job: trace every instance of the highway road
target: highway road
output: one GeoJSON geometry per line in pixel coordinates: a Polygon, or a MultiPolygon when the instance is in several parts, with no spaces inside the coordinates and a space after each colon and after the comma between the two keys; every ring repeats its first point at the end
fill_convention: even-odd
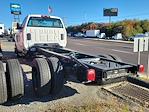
{"type": "MultiPolygon", "coordinates": [[[[94,55],[103,54],[112,54],[116,55],[122,59],[124,61],[128,63],[137,64],[138,56],[137,58],[138,54],[133,52],[133,44],[131,43],[122,43],[114,42],[110,42],[99,40],[95,40],[75,38],[68,38],[68,43],[67,48],[75,50],[86,53],[94,55]]],[[[141,65],[142,63],[145,67],[145,71],[147,71],[147,52],[143,52],[142,54],[141,52],[141,65]]]]}

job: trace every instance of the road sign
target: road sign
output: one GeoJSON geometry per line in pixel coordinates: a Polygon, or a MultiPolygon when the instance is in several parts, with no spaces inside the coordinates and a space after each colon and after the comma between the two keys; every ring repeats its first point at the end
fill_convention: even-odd
{"type": "MultiPolygon", "coordinates": [[[[138,65],[140,65],[140,52],[147,51],[149,51],[149,37],[143,37],[145,38],[139,37],[141,38],[134,38],[134,50],[133,48],[134,52],[138,52],[138,65]]],[[[149,52],[148,55],[148,62],[147,75],[149,78],[149,52]]]]}
{"type": "Polygon", "coordinates": [[[20,4],[15,3],[11,3],[10,6],[11,14],[18,15],[22,14],[21,13],[21,8],[20,4]]]}
{"type": "Polygon", "coordinates": [[[144,37],[140,37],[138,38],[134,38],[134,50],[133,48],[134,52],[138,52],[149,51],[149,37],[146,37],[142,38],[144,37]]]}
{"type": "Polygon", "coordinates": [[[139,50],[139,39],[135,38],[137,39],[134,39],[134,45],[133,50],[134,52],[138,52],[139,50]]]}
{"type": "Polygon", "coordinates": [[[145,45],[144,48],[145,46],[144,51],[148,51],[149,49],[149,36],[148,38],[144,38],[145,43],[144,43],[145,45]]]}

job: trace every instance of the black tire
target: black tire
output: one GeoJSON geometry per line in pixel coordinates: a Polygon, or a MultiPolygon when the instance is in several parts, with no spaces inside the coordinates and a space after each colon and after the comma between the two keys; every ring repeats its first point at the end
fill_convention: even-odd
{"type": "Polygon", "coordinates": [[[6,80],[4,68],[3,64],[0,60],[0,104],[2,104],[6,102],[7,100],[7,89],[6,80]]]}
{"type": "Polygon", "coordinates": [[[37,58],[33,60],[34,64],[32,68],[32,74],[33,88],[35,92],[36,95],[40,97],[41,96],[49,95],[51,90],[51,71],[48,64],[47,60],[43,58],[37,58]]]}
{"type": "Polygon", "coordinates": [[[7,84],[8,98],[18,98],[24,95],[24,85],[23,76],[23,72],[21,67],[19,61],[15,59],[10,59],[12,60],[7,60],[6,65],[6,78],[7,84]]]}
{"type": "Polygon", "coordinates": [[[50,67],[52,71],[52,82],[51,93],[52,95],[56,95],[59,94],[62,89],[64,85],[64,74],[62,65],[58,58],[54,57],[50,57],[49,59],[48,57],[48,62],[50,67]]]}

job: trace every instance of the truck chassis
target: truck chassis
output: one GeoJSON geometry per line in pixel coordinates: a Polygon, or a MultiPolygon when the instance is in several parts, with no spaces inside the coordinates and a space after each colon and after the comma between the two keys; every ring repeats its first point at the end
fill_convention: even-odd
{"type": "MultiPolygon", "coordinates": [[[[64,83],[64,77],[67,75],[71,75],[71,73],[75,74],[75,75],[79,81],[86,84],[92,82],[100,84],[100,85],[128,80],[128,76],[136,75],[138,70],[138,66],[122,62],[112,56],[107,57],[103,55],[97,56],[82,53],[68,49],[62,48],[53,48],[45,46],[34,46],[35,52],[29,52],[29,56],[33,58],[32,65],[32,77],[33,87],[34,91],[38,97],[44,96],[47,95],[54,95],[59,93],[63,87],[64,83]]],[[[24,95],[24,86],[23,71],[20,65],[18,60],[14,59],[11,59],[6,61],[6,70],[5,72],[3,64],[4,63],[0,62],[0,73],[1,71],[0,80],[0,88],[1,92],[0,97],[0,104],[6,103],[8,100],[19,98],[24,95]]]]}
{"type": "Polygon", "coordinates": [[[122,62],[119,61],[119,60],[112,56],[110,58],[103,55],[97,56],[90,55],[83,53],[82,53],[68,49],[60,48],[56,48],[36,47],[37,53],[38,51],[37,57],[38,55],[40,56],[42,55],[46,57],[50,57],[52,56],[56,57],[60,60],[63,65],[64,69],[67,68],[71,69],[71,71],[76,71],[77,78],[82,82],[85,83],[91,82],[93,81],[99,83],[97,84],[102,84],[111,83],[115,81],[117,82],[118,80],[120,81],[125,80],[125,79],[128,75],[137,74],[138,68],[139,67],[135,65],[122,62]]]}

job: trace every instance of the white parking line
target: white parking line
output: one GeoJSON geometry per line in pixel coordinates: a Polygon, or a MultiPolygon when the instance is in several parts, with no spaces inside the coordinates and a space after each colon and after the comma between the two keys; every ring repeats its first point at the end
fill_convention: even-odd
{"type": "MultiPolygon", "coordinates": [[[[126,45],[120,45],[114,44],[115,47],[120,47],[124,48],[131,49],[134,47],[129,45],[130,44],[126,45]]],[[[103,43],[105,42],[104,40],[102,44],[100,40],[100,43],[98,43],[99,45],[110,46],[111,46],[111,44],[103,43]]],[[[93,45],[95,42],[93,41],[90,41],[86,43],[93,45]]],[[[85,44],[77,43],[74,44],[82,45],[87,46],[85,44]]],[[[124,44],[125,44],[125,43],[124,42],[124,44]]]]}
{"type": "Polygon", "coordinates": [[[126,51],[117,50],[115,49],[110,49],[117,52],[119,52],[129,54],[134,54],[134,53],[126,51]]]}
{"type": "Polygon", "coordinates": [[[83,46],[89,46],[84,44],[79,43],[75,43],[75,44],[83,46]]]}

